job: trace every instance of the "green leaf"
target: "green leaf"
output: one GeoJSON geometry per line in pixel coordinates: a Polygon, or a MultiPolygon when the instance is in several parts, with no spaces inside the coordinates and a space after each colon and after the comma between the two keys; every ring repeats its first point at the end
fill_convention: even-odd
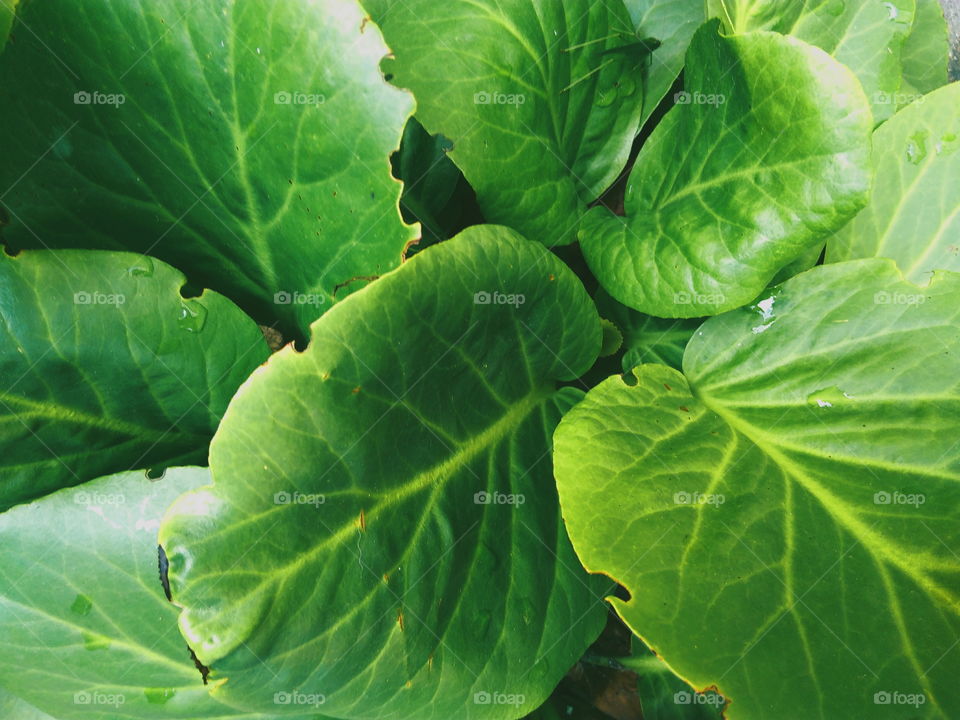
{"type": "Polygon", "coordinates": [[[367,23],[354,0],[279,1],[93,0],[48,0],[28,4],[20,15],[29,28],[0,58],[0,191],[11,222],[3,231],[5,240],[15,247],[52,246],[133,250],[157,256],[187,272],[192,280],[223,293],[265,323],[278,318],[287,331],[302,331],[331,304],[335,288],[353,278],[378,274],[396,266],[415,229],[403,225],[397,205],[401,187],[390,175],[389,155],[397,146],[414,100],[385,83],[377,65],[386,50],[377,29],[367,23]]]}
{"type": "Polygon", "coordinates": [[[247,376],[270,355],[259,328],[227,299],[209,290],[194,298],[182,298],[183,274],[158,261],[134,254],[99,251],[25,251],[14,258],[0,252],[0,376],[5,378],[0,400],[0,510],[64,487],[123,470],[205,461],[208,444],[231,397],[247,376]]]}
{"type": "Polygon", "coordinates": [[[768,31],[723,38],[717,20],[701,27],[691,43],[685,73],[687,103],[673,107],[642,149],[628,183],[625,202],[627,218],[618,217],[600,206],[589,211],[580,232],[585,259],[605,289],[621,303],[657,317],[700,317],[740,306],[755,298],[780,269],[801,257],[851,218],[866,203],[869,186],[870,111],[855,76],[819,49],[768,31]]]}
{"type": "Polygon", "coordinates": [[[917,0],[916,16],[912,29],[904,44],[902,54],[903,76],[903,91],[907,94],[911,93],[927,94],[948,83],[949,32],[942,8],[938,0],[917,0]]]}
{"type": "Polygon", "coordinates": [[[681,72],[689,44],[696,30],[707,19],[705,0],[626,0],[626,5],[633,21],[637,37],[650,37],[658,39],[662,44],[652,56],[644,89],[644,103],[641,124],[647,121],[658,105],[665,97],[681,72]]]}
{"type": "Polygon", "coordinates": [[[0,0],[0,53],[4,50],[14,23],[16,18],[16,11],[19,0],[0,0]]]}
{"type": "Polygon", "coordinates": [[[827,262],[870,257],[888,257],[896,260],[908,279],[914,282],[925,282],[934,270],[960,270],[960,164],[960,83],[954,83],[918,100],[876,130],[874,137],[874,160],[876,179],[870,204],[857,217],[828,242],[827,262]]]}
{"type": "Polygon", "coordinates": [[[421,223],[423,237],[408,249],[408,255],[427,246],[452,237],[468,225],[477,223],[468,221],[468,216],[475,215],[477,222],[481,222],[474,194],[462,173],[446,155],[453,146],[445,137],[430,135],[415,118],[409,118],[399,150],[393,157],[394,175],[405,183],[400,205],[406,220],[421,223]]]}
{"type": "Polygon", "coordinates": [[[634,654],[632,658],[621,660],[622,664],[637,673],[638,678],[637,687],[643,711],[643,720],[718,720],[722,718],[721,712],[725,704],[725,698],[712,691],[699,693],[693,691],[689,685],[674,674],[666,664],[639,641],[635,641],[634,654]]]}
{"type": "Polygon", "coordinates": [[[623,370],[627,372],[637,365],[647,363],[662,363],[680,369],[685,346],[704,319],[663,319],[643,314],[626,307],[612,298],[601,288],[596,294],[594,299],[601,317],[613,323],[622,333],[624,354],[622,360],[623,370]]]}
{"type": "Polygon", "coordinates": [[[585,207],[613,183],[628,160],[642,109],[644,68],[650,61],[650,51],[639,46],[623,3],[566,0],[562,3],[532,3],[522,0],[365,0],[365,5],[381,28],[397,59],[383,65],[395,84],[412,90],[418,101],[417,116],[430,133],[445,135],[454,144],[449,156],[461,169],[476,192],[487,221],[512,226],[530,238],[551,246],[572,241],[585,207]]]}
{"type": "Polygon", "coordinates": [[[209,472],[199,467],[169,470],[160,481],[149,481],[141,470],[93,480],[82,488],[66,489],[0,515],[0,684],[39,708],[63,720],[180,719],[189,720],[266,719],[232,710],[212,700],[182,638],[176,631],[177,609],[166,600],[158,576],[156,534],[163,512],[178,495],[209,481],[209,472]]]}
{"type": "Polygon", "coordinates": [[[856,74],[870,100],[876,122],[881,122],[895,113],[903,72],[901,56],[904,43],[914,21],[917,0],[708,0],[708,6],[714,16],[722,18],[734,32],[743,33],[755,30],[772,30],[799,38],[826,51],[856,74]]]}
{"type": "Polygon", "coordinates": [[[159,538],[169,558],[173,599],[184,608],[179,625],[200,658],[223,680],[222,698],[252,708],[268,708],[274,693],[294,687],[327,695],[324,711],[342,719],[390,716],[398,719],[517,718],[538,707],[598,634],[606,621],[601,597],[609,585],[590,584],[572,551],[560,517],[550,463],[550,437],[559,418],[583,393],[556,383],[575,379],[592,366],[600,348],[600,321],[580,281],[548,250],[502,227],[478,226],[427,250],[334,308],[313,326],[312,342],[302,355],[290,347],[274,355],[231,405],[210,450],[214,485],[182,497],[165,517],[159,538]]]}
{"type": "Polygon", "coordinates": [[[16,720],[54,720],[54,719],[17,697],[0,689],[0,717],[9,718],[16,720]]]}
{"type": "Polygon", "coordinates": [[[564,418],[555,435],[555,464],[564,517],[574,546],[587,568],[616,578],[632,594],[630,601],[610,600],[626,623],[697,689],[715,685],[730,701],[729,718],[952,718],[960,715],[960,686],[956,681],[960,624],[960,465],[960,384],[955,365],[960,346],[960,275],[942,272],[923,290],[905,282],[891,260],[866,260],[820,267],[790,280],[757,305],[708,320],[686,349],[683,374],[659,365],[637,367],[633,387],[617,376],[604,381],[564,418]],[[898,306],[881,299],[897,295],[914,301],[898,306]]]}

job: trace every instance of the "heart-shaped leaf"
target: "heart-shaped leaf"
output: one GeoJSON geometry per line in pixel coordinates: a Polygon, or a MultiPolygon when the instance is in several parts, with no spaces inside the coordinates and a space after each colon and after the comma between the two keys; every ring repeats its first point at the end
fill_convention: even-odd
{"type": "Polygon", "coordinates": [[[827,262],[833,262],[859,258],[886,257],[896,260],[908,279],[914,282],[926,282],[934,270],[960,270],[960,113],[960,83],[954,83],[918,100],[876,130],[874,137],[874,160],[876,179],[870,204],[828,243],[827,262]]]}
{"type": "MultiPolygon", "coordinates": [[[[186,645],[176,630],[177,609],[166,600],[158,575],[156,533],[164,510],[181,493],[209,481],[207,469],[181,468],[168,471],[160,481],[149,481],[141,471],[100,478],[80,488],[66,489],[0,514],[0,684],[60,720],[231,720],[242,717],[251,720],[269,720],[265,716],[240,713],[212,700],[186,645]]],[[[314,719],[316,708],[301,708],[302,715],[314,719]]],[[[5,719],[26,720],[19,715],[2,715],[5,719]]]]}
{"type": "Polygon", "coordinates": [[[172,599],[184,608],[180,624],[193,649],[224,684],[220,697],[236,705],[268,709],[275,693],[293,689],[326,695],[325,712],[344,719],[390,716],[399,720],[518,718],[538,706],[599,633],[605,621],[601,586],[591,585],[571,550],[559,513],[550,459],[551,434],[562,413],[583,394],[572,388],[557,390],[557,382],[573,380],[593,365],[600,348],[600,321],[579,279],[543,247],[501,227],[478,226],[423,252],[331,310],[312,327],[312,342],[303,354],[285,348],[259,370],[231,404],[210,451],[214,485],[183,496],[169,511],[159,536],[169,558],[172,599]]]}
{"type": "Polygon", "coordinates": [[[885,120],[895,112],[903,74],[901,55],[905,40],[911,30],[916,11],[916,0],[858,0],[854,3],[843,0],[708,0],[709,10],[717,17],[721,17],[734,32],[743,33],[755,30],[772,30],[799,38],[826,51],[856,74],[870,100],[876,123],[885,120]]]}
{"type": "Polygon", "coordinates": [[[0,510],[61,488],[127,469],[205,461],[208,444],[233,393],[249,375],[270,353],[258,327],[226,298],[208,290],[198,297],[182,298],[183,275],[167,265],[143,256],[101,251],[25,251],[13,258],[0,252],[0,418],[0,510]]]}
{"type": "Polygon", "coordinates": [[[627,162],[643,105],[643,77],[653,47],[639,41],[623,4],[582,0],[541,3],[513,0],[363,0],[397,58],[384,66],[396,85],[411,89],[418,99],[417,117],[431,133],[440,133],[454,142],[450,155],[474,188],[487,220],[511,226],[529,237],[551,246],[572,241],[587,203],[594,200],[614,181],[627,162]]]}
{"type": "Polygon", "coordinates": [[[760,32],[730,37],[718,35],[719,21],[712,21],[697,31],[688,53],[685,74],[686,91],[642,148],[628,183],[625,202],[627,218],[617,217],[602,206],[589,211],[580,232],[585,259],[605,289],[623,304],[657,317],[698,317],[741,306],[756,297],[780,269],[803,256],[865,206],[869,188],[870,111],[856,77],[821,50],[776,33],[760,32]]]}
{"type": "Polygon", "coordinates": [[[401,187],[390,175],[389,157],[413,108],[412,98],[385,83],[378,67],[386,49],[376,28],[368,24],[355,0],[236,0],[86,0],[46,0],[27,4],[21,13],[25,31],[0,59],[0,198],[10,217],[3,238],[15,247],[71,247],[133,250],[157,256],[187,272],[191,279],[226,294],[263,322],[278,319],[289,332],[302,331],[331,304],[337,285],[394,268],[415,231],[402,223],[397,205],[401,187]]]}
{"type": "Polygon", "coordinates": [[[820,267],[790,280],[760,303],[707,321],[687,347],[682,373],[656,364],[637,367],[633,387],[617,376],[604,381],[564,418],[555,435],[557,479],[564,515],[573,544],[586,567],[618,579],[632,595],[629,601],[611,600],[625,622],[698,690],[715,685],[729,701],[728,718],[953,718],[960,713],[960,485],[960,381],[956,360],[960,347],[960,275],[943,273],[922,290],[904,281],[892,261],[865,260],[820,267]],[[891,294],[916,299],[899,306],[881,301],[891,294]]]}

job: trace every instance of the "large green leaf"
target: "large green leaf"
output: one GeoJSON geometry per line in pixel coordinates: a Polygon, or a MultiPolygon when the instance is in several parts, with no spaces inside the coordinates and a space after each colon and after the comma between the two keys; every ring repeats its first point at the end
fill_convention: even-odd
{"type": "Polygon", "coordinates": [[[644,68],[650,61],[649,52],[639,47],[623,2],[584,0],[533,2],[525,0],[363,0],[397,58],[384,66],[398,86],[412,89],[418,100],[417,117],[431,133],[440,133],[454,142],[449,157],[460,167],[475,190],[487,220],[510,226],[550,246],[572,241],[587,203],[597,198],[613,182],[627,162],[642,109],[644,68]]]}
{"type": "Polygon", "coordinates": [[[263,720],[263,716],[241,714],[212,700],[183,640],[176,630],[177,609],[166,600],[158,575],[156,533],[163,511],[181,493],[209,481],[209,471],[199,468],[170,469],[160,481],[149,481],[141,470],[102,478],[78,488],[66,489],[0,514],[0,684],[60,720],[106,720],[145,719],[224,720],[241,717],[263,720]]]}
{"type": "Polygon", "coordinates": [[[949,40],[949,30],[939,0],[916,0],[917,4],[915,20],[911,31],[904,44],[902,53],[903,79],[902,89],[907,101],[913,100],[911,93],[929,93],[939,88],[948,82],[949,40]]]}
{"type": "Polygon", "coordinates": [[[707,19],[705,0],[626,0],[626,5],[631,16],[638,38],[655,38],[662,44],[653,55],[647,73],[647,81],[644,87],[644,102],[642,122],[647,120],[667,94],[682,70],[690,41],[698,27],[707,19]]]}
{"type": "Polygon", "coordinates": [[[828,243],[827,262],[870,257],[888,257],[896,260],[908,279],[915,282],[926,281],[935,269],[960,270],[960,118],[960,83],[954,83],[934,92],[901,111],[875,132],[874,146],[875,184],[870,204],[828,243]]]}
{"type": "Polygon", "coordinates": [[[401,186],[390,175],[389,156],[413,107],[412,98],[385,83],[377,65],[386,50],[377,29],[366,22],[355,0],[86,0],[47,0],[27,4],[21,20],[30,27],[0,58],[0,198],[11,216],[3,237],[14,246],[88,247],[135,250],[160,257],[187,272],[193,280],[226,294],[260,319],[279,318],[286,328],[304,330],[331,302],[335,287],[357,276],[368,276],[394,268],[414,230],[402,224],[397,206],[401,186]]]}
{"type": "Polygon", "coordinates": [[[637,367],[633,387],[617,376],[604,381],[564,418],[556,433],[556,472],[565,521],[578,554],[589,569],[609,574],[631,591],[630,601],[610,600],[627,623],[696,689],[715,685],[730,701],[729,718],[954,718],[960,716],[960,463],[960,381],[956,359],[960,349],[960,276],[944,272],[922,290],[905,281],[891,260],[865,260],[820,267],[790,280],[757,305],[708,320],[686,349],[683,374],[660,365],[637,367]],[[881,301],[893,295],[914,300],[898,305],[881,301]]]}
{"type": "Polygon", "coordinates": [[[855,73],[871,101],[875,120],[880,123],[896,111],[896,96],[901,87],[902,74],[901,51],[914,21],[917,0],[743,0],[707,0],[708,7],[714,16],[722,18],[734,32],[741,33],[757,30],[772,30],[793,36],[825,50],[855,73]]]}
{"type": "Polygon", "coordinates": [[[109,473],[136,468],[205,461],[208,444],[232,395],[244,380],[270,354],[258,327],[227,299],[209,290],[194,298],[182,298],[183,274],[158,261],[132,254],[101,251],[25,251],[14,258],[0,252],[0,406],[0,509],[109,473]]]}
{"type": "Polygon", "coordinates": [[[641,150],[626,190],[626,219],[598,206],[589,212],[580,233],[585,258],[605,289],[626,305],[657,317],[698,317],[741,306],[756,297],[780,269],[808,253],[831,232],[837,230],[865,205],[869,187],[870,110],[855,76],[821,50],[769,31],[723,38],[717,20],[697,31],[687,56],[685,103],[672,109],[641,150]]]}
{"type": "Polygon", "coordinates": [[[225,684],[221,696],[231,703],[266,708],[275,692],[293,689],[326,694],[325,712],[344,718],[448,719],[517,718],[537,707],[595,638],[605,622],[601,586],[590,585],[569,544],[559,512],[550,463],[551,434],[561,414],[583,394],[571,388],[556,390],[557,381],[575,379],[592,365],[600,348],[600,322],[587,294],[572,272],[544,248],[502,227],[478,226],[427,250],[334,308],[312,327],[312,340],[305,354],[283,349],[243,388],[229,408],[210,450],[214,485],[182,497],[165,518],[159,538],[169,557],[173,600],[184,608],[180,627],[199,656],[225,684]]]}

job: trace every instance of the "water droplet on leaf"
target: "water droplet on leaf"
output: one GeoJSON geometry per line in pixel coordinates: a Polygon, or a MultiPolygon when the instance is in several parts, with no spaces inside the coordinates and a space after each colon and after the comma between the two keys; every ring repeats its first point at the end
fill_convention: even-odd
{"type": "Polygon", "coordinates": [[[70,608],[72,612],[78,615],[85,616],[89,614],[93,606],[92,601],[86,595],[78,594],[75,599],[70,608]]]}
{"type": "Polygon", "coordinates": [[[182,303],[178,319],[178,323],[179,327],[187,332],[198,333],[202,331],[206,320],[207,311],[205,307],[195,301],[188,303],[182,303]]]}

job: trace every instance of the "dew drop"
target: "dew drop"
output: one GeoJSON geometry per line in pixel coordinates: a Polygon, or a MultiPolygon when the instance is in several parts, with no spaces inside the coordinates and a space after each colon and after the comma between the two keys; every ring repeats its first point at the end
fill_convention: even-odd
{"type": "Polygon", "coordinates": [[[925,131],[919,131],[911,136],[908,142],[906,151],[908,161],[915,165],[919,165],[927,156],[926,140],[929,134],[925,131]]]}
{"type": "Polygon", "coordinates": [[[137,277],[149,277],[153,275],[154,271],[154,265],[152,259],[144,255],[139,258],[136,264],[128,268],[127,272],[129,275],[137,277]]]}
{"type": "Polygon", "coordinates": [[[820,390],[808,396],[807,401],[808,405],[820,408],[831,408],[848,404],[854,397],[835,386],[820,390]]]}
{"type": "Polygon", "coordinates": [[[207,312],[206,308],[196,301],[192,301],[188,304],[182,302],[178,318],[178,324],[181,329],[187,332],[198,333],[202,331],[206,320],[207,312]]]}
{"type": "Polygon", "coordinates": [[[610,87],[600,92],[594,104],[598,107],[607,107],[613,104],[617,97],[619,91],[617,87],[610,87]]]}
{"type": "Polygon", "coordinates": [[[897,7],[891,2],[883,2],[884,6],[887,8],[888,14],[888,19],[894,21],[899,18],[899,11],[897,7]]]}
{"type": "Polygon", "coordinates": [[[176,690],[172,688],[144,688],[144,694],[149,704],[162,705],[168,702],[176,694],[176,690]]]}
{"type": "Polygon", "coordinates": [[[93,606],[93,604],[89,597],[78,593],[69,610],[78,615],[85,616],[89,614],[93,606]]]}
{"type": "Polygon", "coordinates": [[[832,15],[836,17],[842,16],[846,9],[846,5],[844,0],[836,0],[836,2],[830,3],[827,7],[827,11],[832,15]]]}

